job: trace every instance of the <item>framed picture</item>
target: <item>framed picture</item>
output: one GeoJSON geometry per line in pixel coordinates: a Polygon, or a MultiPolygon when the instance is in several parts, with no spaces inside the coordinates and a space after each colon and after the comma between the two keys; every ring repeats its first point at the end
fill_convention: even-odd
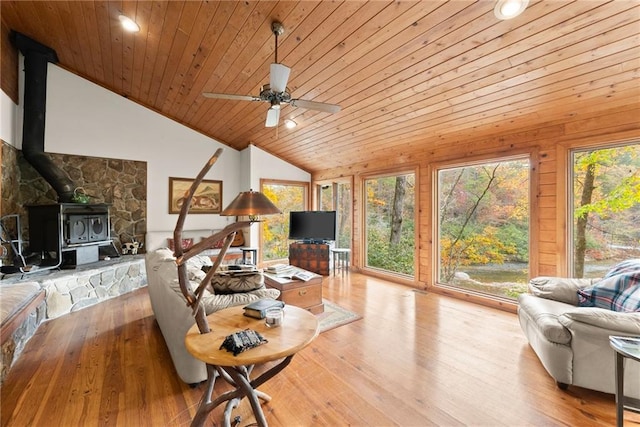
{"type": "MultiPolygon", "coordinates": [[[[198,214],[213,214],[221,212],[222,198],[222,181],[214,180],[203,180],[196,189],[190,206],[189,213],[198,214]]],[[[186,194],[195,179],[169,177],[169,214],[176,214],[180,212],[186,194]]]]}

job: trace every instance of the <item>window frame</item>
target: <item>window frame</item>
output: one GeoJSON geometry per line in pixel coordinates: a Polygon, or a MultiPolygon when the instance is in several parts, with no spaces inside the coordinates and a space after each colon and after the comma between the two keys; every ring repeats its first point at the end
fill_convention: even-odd
{"type": "MultiPolygon", "coordinates": [[[[353,176],[343,177],[336,179],[331,179],[315,181],[313,185],[315,192],[313,199],[313,209],[318,210],[328,210],[321,207],[322,187],[330,186],[332,189],[332,204],[334,208],[330,210],[337,210],[337,190],[339,185],[344,185],[349,186],[351,198],[351,202],[349,206],[351,222],[351,232],[349,238],[349,248],[353,250],[354,242],[354,203],[354,183],[353,176]]],[[[339,211],[337,215],[341,215],[339,211]]]]}
{"type": "Polygon", "coordinates": [[[564,181],[565,209],[566,233],[565,262],[559,265],[560,275],[567,277],[574,277],[575,273],[575,230],[574,217],[575,211],[574,200],[575,196],[574,191],[575,170],[574,165],[574,158],[576,153],[618,148],[631,145],[640,145],[640,140],[635,138],[626,140],[611,142],[598,142],[586,144],[571,145],[567,147],[565,152],[566,156],[565,163],[567,172],[564,181]]]}
{"type": "Polygon", "coordinates": [[[441,293],[450,294],[480,303],[496,304],[500,306],[509,305],[515,306],[516,302],[510,299],[452,286],[438,281],[440,268],[440,234],[438,217],[439,205],[439,187],[438,174],[440,170],[474,166],[490,163],[518,160],[527,160],[529,164],[529,269],[528,278],[537,277],[539,269],[539,232],[540,204],[537,195],[539,191],[539,171],[537,166],[539,161],[539,154],[537,148],[520,150],[514,150],[507,155],[497,157],[495,153],[473,157],[463,160],[435,162],[430,165],[431,189],[431,229],[433,243],[430,257],[432,266],[429,277],[434,289],[441,293]]]}
{"type": "MultiPolygon", "coordinates": [[[[277,185],[297,187],[302,187],[304,192],[303,199],[304,205],[303,210],[310,210],[310,183],[306,181],[300,181],[276,179],[262,178],[260,180],[260,191],[263,192],[265,186],[270,185],[277,185]]],[[[259,263],[262,264],[269,265],[275,263],[279,263],[286,262],[288,265],[288,258],[284,258],[265,261],[263,256],[264,238],[263,228],[261,225],[259,228],[258,240],[259,248],[259,263]]]]}
{"type": "Polygon", "coordinates": [[[419,250],[420,244],[419,240],[420,218],[420,183],[420,169],[418,165],[406,165],[405,167],[386,170],[381,170],[359,176],[360,192],[359,192],[361,200],[360,205],[361,213],[359,219],[360,234],[359,245],[361,249],[359,259],[359,263],[363,272],[369,275],[390,279],[398,283],[403,283],[414,287],[418,286],[420,273],[419,268],[419,250]],[[415,182],[414,201],[414,272],[413,276],[406,274],[399,273],[368,266],[366,262],[368,250],[366,218],[367,220],[367,204],[366,181],[370,179],[389,177],[413,174],[415,182]]]}

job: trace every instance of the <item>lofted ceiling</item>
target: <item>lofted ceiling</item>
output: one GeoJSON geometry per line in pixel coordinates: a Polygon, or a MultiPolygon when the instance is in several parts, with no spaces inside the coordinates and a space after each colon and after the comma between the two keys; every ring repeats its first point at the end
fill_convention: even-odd
{"type": "Polygon", "coordinates": [[[402,1],[398,2],[320,1],[244,1],[240,2],[192,1],[1,1],[1,18],[7,27],[24,34],[57,51],[61,67],[239,150],[251,143],[310,172],[375,161],[412,150],[426,150],[457,135],[509,131],[578,114],[640,102],[640,1],[531,1],[522,16],[502,22],[493,15],[494,1],[402,1]],[[257,96],[262,85],[269,82],[269,64],[274,61],[274,38],[270,25],[275,19],[284,23],[285,33],[279,37],[278,61],[292,68],[288,84],[292,97],[341,105],[342,110],[335,114],[284,106],[279,128],[264,127],[268,103],[211,99],[202,96],[203,91],[257,96]],[[142,31],[132,34],[123,32],[117,19],[120,12],[136,20],[142,31]],[[299,123],[295,129],[286,129],[281,122],[287,117],[299,123]]]}

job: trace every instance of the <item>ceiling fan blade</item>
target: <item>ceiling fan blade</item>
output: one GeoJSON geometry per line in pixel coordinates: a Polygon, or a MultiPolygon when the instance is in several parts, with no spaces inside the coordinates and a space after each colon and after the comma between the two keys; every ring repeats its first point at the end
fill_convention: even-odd
{"type": "Polygon", "coordinates": [[[262,100],[258,97],[246,95],[240,95],[220,93],[212,93],[206,92],[202,95],[207,98],[224,99],[230,100],[251,101],[259,101],[262,100]]]}
{"type": "Polygon", "coordinates": [[[279,121],[280,109],[269,108],[267,112],[266,122],[265,123],[265,127],[277,127],[279,121]]]}
{"type": "Polygon", "coordinates": [[[338,113],[342,108],[338,105],[318,102],[299,99],[293,99],[288,103],[295,107],[310,109],[324,112],[333,113],[338,113]]]}
{"type": "Polygon", "coordinates": [[[276,63],[272,63],[270,66],[270,89],[274,92],[278,93],[286,91],[286,86],[289,76],[291,69],[282,64],[276,63]]]}

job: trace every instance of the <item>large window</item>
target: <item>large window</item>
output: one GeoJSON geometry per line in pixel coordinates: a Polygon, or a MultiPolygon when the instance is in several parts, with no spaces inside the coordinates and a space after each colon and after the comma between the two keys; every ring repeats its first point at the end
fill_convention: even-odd
{"type": "Polygon", "coordinates": [[[264,216],[262,224],[261,245],[262,261],[270,261],[288,259],[289,212],[294,211],[308,210],[308,183],[302,182],[272,181],[266,180],[261,182],[261,191],[282,211],[282,215],[276,215],[264,216]]]}
{"type": "Polygon", "coordinates": [[[572,155],[573,172],[571,205],[572,223],[572,271],[574,277],[600,277],[615,263],[624,259],[640,257],[640,179],[640,144],[636,144],[598,149],[574,151],[572,155]]]}
{"type": "Polygon", "coordinates": [[[335,247],[342,248],[351,248],[352,206],[351,182],[334,182],[329,184],[322,184],[318,185],[318,210],[335,210],[337,218],[337,229],[335,247]]]}
{"type": "Polygon", "coordinates": [[[529,266],[529,159],[508,159],[441,169],[437,171],[438,278],[438,283],[485,294],[493,297],[514,298],[520,293],[526,292],[529,266]]]}
{"type": "Polygon", "coordinates": [[[364,180],[364,187],[366,198],[365,212],[366,266],[402,275],[414,277],[415,271],[415,173],[403,174],[371,178],[364,180]]]}

